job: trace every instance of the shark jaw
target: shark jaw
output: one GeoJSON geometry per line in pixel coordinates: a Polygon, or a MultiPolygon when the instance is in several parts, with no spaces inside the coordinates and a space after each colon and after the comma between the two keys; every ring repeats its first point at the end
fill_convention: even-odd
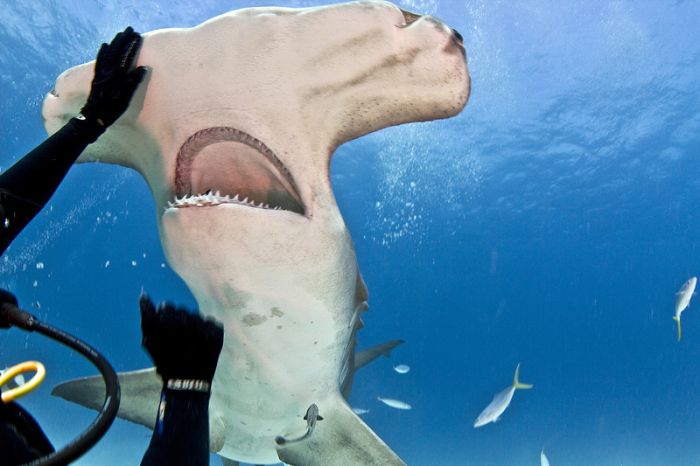
{"type": "Polygon", "coordinates": [[[234,204],[265,209],[285,210],[304,215],[304,208],[296,184],[289,171],[279,158],[266,144],[241,130],[230,127],[213,127],[200,130],[189,137],[177,153],[175,182],[176,196],[174,201],[168,203],[168,208],[179,208],[213,206],[224,204],[234,204]]]}

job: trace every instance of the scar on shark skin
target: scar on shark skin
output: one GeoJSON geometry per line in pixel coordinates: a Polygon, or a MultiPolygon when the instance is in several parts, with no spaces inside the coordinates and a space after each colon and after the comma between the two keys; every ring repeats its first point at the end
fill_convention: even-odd
{"type": "MultiPolygon", "coordinates": [[[[242,319],[243,324],[249,327],[264,324],[269,318],[266,316],[254,313],[248,313],[243,316],[242,319]]],[[[285,313],[275,306],[270,309],[270,318],[281,318],[285,313]]],[[[276,328],[280,329],[281,325],[276,328]]]]}
{"type": "Polygon", "coordinates": [[[285,210],[304,215],[305,211],[297,186],[290,172],[277,156],[261,141],[243,131],[230,127],[212,127],[198,130],[188,138],[180,148],[177,155],[175,173],[175,199],[167,204],[169,208],[208,207],[224,204],[236,204],[251,207],[273,210],[285,210]]]}
{"type": "Polygon", "coordinates": [[[249,327],[260,325],[267,321],[267,317],[259,314],[251,313],[247,313],[249,314],[244,315],[242,319],[243,324],[249,327]]]}

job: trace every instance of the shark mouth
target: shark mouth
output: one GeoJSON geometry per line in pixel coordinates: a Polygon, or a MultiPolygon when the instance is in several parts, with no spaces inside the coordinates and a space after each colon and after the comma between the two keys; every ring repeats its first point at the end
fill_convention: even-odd
{"type": "Polygon", "coordinates": [[[230,127],[212,127],[197,131],[187,139],[178,152],[176,163],[176,176],[175,180],[176,198],[168,204],[167,208],[209,207],[227,204],[231,204],[264,209],[289,211],[304,215],[304,207],[296,185],[289,171],[280,160],[263,142],[240,130],[230,127]]]}

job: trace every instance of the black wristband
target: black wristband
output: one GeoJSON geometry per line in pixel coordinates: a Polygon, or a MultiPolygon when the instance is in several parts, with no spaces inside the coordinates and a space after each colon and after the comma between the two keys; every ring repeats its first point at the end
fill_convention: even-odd
{"type": "Polygon", "coordinates": [[[190,391],[208,393],[210,392],[210,382],[206,380],[188,379],[183,379],[171,378],[166,381],[164,385],[164,389],[172,390],[177,391],[190,391]]]}

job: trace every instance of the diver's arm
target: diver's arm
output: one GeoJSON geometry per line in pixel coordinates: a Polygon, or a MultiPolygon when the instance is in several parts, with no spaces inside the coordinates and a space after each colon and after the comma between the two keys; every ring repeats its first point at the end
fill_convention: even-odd
{"type": "Polygon", "coordinates": [[[96,59],[95,72],[88,99],[79,117],[72,119],[40,145],[0,175],[0,255],[13,240],[50,199],[69,169],[88,145],[96,140],[126,109],[132,96],[145,74],[145,67],[133,67],[142,42],[141,36],[129,27],[117,35],[109,45],[103,44],[96,59]]]}
{"type": "Polygon", "coordinates": [[[140,466],[205,466],[209,464],[209,426],[208,407],[210,396],[210,389],[223,343],[223,328],[217,323],[168,304],[161,304],[157,310],[149,298],[143,295],[140,301],[142,323],[143,345],[151,356],[164,383],[157,415],[156,425],[147,451],[140,466]]]}
{"type": "Polygon", "coordinates": [[[161,396],[157,421],[149,446],[141,462],[141,466],[205,466],[209,464],[209,437],[208,408],[210,392],[203,392],[170,390],[164,387],[161,396]]]}
{"type": "Polygon", "coordinates": [[[82,130],[74,122],[74,118],[6,171],[0,174],[0,255],[14,239],[44,206],[49,200],[73,163],[92,140],[90,134],[82,130]]]}

